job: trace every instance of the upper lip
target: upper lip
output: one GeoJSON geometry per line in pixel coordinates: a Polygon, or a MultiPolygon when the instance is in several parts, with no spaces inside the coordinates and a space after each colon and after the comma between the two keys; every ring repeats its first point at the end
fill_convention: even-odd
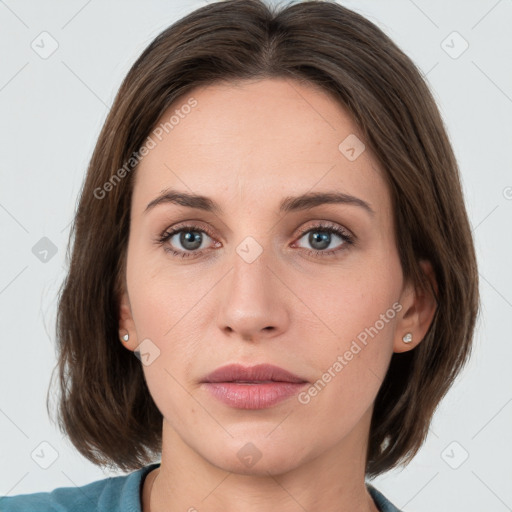
{"type": "Polygon", "coordinates": [[[247,382],[270,381],[283,382],[302,383],[307,381],[292,373],[274,365],[268,364],[259,364],[254,366],[246,367],[239,364],[229,364],[218,368],[204,378],[203,382],[215,383],[216,382],[247,382]]]}

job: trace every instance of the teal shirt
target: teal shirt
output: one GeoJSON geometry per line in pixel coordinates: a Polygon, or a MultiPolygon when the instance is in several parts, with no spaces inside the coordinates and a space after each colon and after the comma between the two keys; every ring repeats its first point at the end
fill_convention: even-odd
{"type": "MultiPolygon", "coordinates": [[[[0,497],[0,512],[142,512],[141,497],[142,486],[145,476],[161,464],[156,463],[144,467],[127,475],[112,477],[96,481],[80,487],[62,487],[49,492],[41,492],[21,495],[0,497]]],[[[368,490],[381,512],[401,512],[376,489],[367,483],[368,490]]]]}

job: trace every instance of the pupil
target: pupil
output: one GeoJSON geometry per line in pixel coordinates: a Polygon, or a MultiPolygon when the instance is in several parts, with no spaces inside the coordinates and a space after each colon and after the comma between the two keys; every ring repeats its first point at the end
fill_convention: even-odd
{"type": "Polygon", "coordinates": [[[309,242],[311,246],[318,250],[320,249],[324,249],[328,247],[330,242],[330,233],[326,232],[311,232],[309,236],[309,242]],[[319,242],[321,246],[316,246],[317,242],[319,242]]]}
{"type": "Polygon", "coordinates": [[[188,250],[195,250],[201,246],[201,233],[188,231],[190,232],[182,232],[180,235],[180,242],[182,246],[188,250]]]}

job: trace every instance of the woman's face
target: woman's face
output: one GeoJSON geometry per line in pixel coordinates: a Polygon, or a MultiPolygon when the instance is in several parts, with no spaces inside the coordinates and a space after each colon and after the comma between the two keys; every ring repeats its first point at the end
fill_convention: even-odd
{"type": "Polygon", "coordinates": [[[164,113],[162,124],[175,116],[167,127],[153,132],[149,150],[137,169],[133,193],[126,274],[127,292],[123,298],[120,324],[130,331],[129,349],[140,349],[149,391],[163,416],[169,439],[185,444],[216,467],[238,472],[285,471],[328,452],[334,455],[340,450],[359,455],[365,446],[374,401],[394,350],[401,350],[402,324],[411,296],[404,283],[394,238],[390,197],[380,169],[364,145],[359,131],[344,109],[328,95],[307,85],[278,79],[199,87],[164,113]],[[270,363],[298,376],[304,384],[204,384],[205,377],[218,368],[233,363],[248,366],[270,363]],[[328,202],[292,199],[316,194],[344,194],[358,199],[328,202]],[[147,205],[172,188],[173,193],[204,196],[204,200],[169,200],[147,205]],[[184,230],[160,241],[173,228],[184,230]]]}

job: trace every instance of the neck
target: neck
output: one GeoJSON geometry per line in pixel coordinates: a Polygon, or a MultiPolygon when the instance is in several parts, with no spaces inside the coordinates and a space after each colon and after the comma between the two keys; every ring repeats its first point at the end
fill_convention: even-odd
{"type": "Polygon", "coordinates": [[[201,510],[212,512],[275,512],[302,512],[306,510],[321,510],[327,512],[379,512],[366,488],[364,478],[365,474],[366,438],[362,429],[357,429],[346,436],[336,445],[323,452],[307,456],[300,464],[290,467],[285,471],[278,469],[279,464],[264,463],[264,457],[244,473],[230,469],[231,460],[220,461],[224,469],[213,464],[183,441],[176,431],[164,419],[163,428],[161,465],[146,478],[143,494],[143,512],[172,512],[180,510],[195,512],[201,510]]]}

